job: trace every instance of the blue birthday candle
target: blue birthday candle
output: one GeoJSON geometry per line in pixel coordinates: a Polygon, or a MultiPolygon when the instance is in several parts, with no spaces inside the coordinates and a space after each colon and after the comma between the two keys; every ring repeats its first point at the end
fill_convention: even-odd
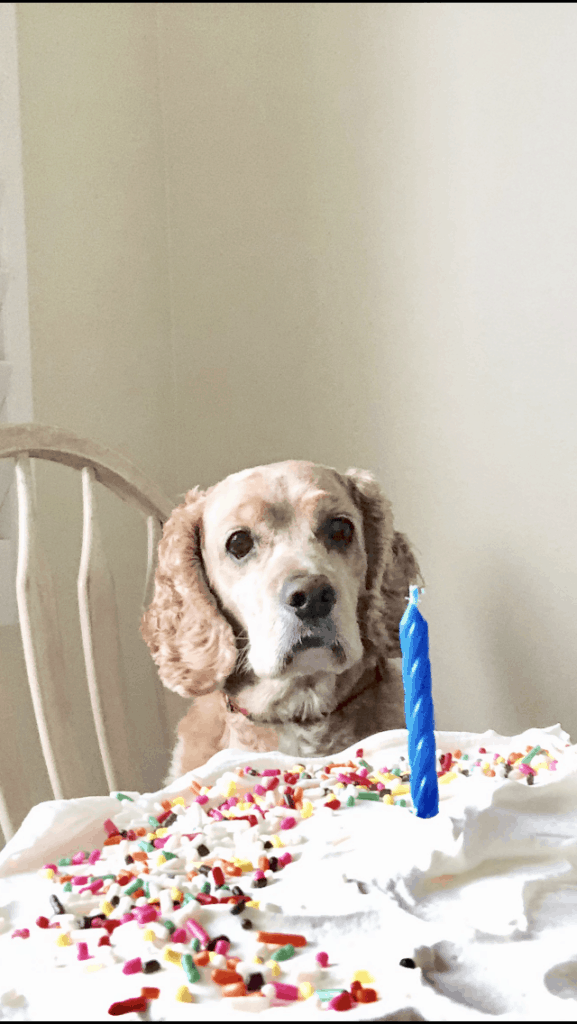
{"type": "Polygon", "coordinates": [[[425,819],[438,815],[438,782],[436,768],[436,749],[434,731],[434,713],[432,696],[427,623],[418,610],[418,587],[411,585],[409,603],[401,620],[399,630],[402,655],[402,670],[405,695],[405,714],[408,733],[408,748],[411,773],[411,795],[417,816],[425,819]]]}

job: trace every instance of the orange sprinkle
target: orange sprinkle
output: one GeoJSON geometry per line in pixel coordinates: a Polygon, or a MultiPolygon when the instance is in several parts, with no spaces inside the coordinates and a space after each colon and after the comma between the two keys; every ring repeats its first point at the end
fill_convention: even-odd
{"type": "Polygon", "coordinates": [[[104,847],[112,845],[118,845],[122,840],[122,836],[118,835],[113,835],[104,840],[103,845],[104,847]]]}
{"type": "Polygon", "coordinates": [[[243,981],[242,976],[237,973],[236,971],[219,968],[214,968],[211,973],[211,977],[214,982],[219,985],[229,985],[236,984],[243,981]]]}
{"type": "Polygon", "coordinates": [[[139,898],[146,895],[145,894],[144,889],[140,888],[136,890],[135,891],[135,892],[131,894],[133,900],[135,901],[139,898]]]}
{"type": "Polygon", "coordinates": [[[137,851],[132,854],[133,860],[143,862],[147,862],[148,856],[146,852],[142,851],[137,851]]]}
{"type": "Polygon", "coordinates": [[[462,755],[462,751],[459,749],[454,752],[453,757],[456,759],[460,759],[462,755]]]}
{"type": "Polygon", "coordinates": [[[202,966],[203,967],[208,964],[210,959],[208,951],[204,950],[193,954],[193,960],[196,966],[198,967],[202,966]]]}
{"type": "Polygon", "coordinates": [[[169,799],[165,799],[160,802],[165,811],[171,811],[172,809],[169,799]]]}
{"type": "Polygon", "coordinates": [[[303,947],[307,945],[307,941],[304,936],[296,934],[290,934],[259,931],[257,935],[257,941],[260,943],[283,946],[289,944],[295,947],[303,947]]]}
{"type": "Polygon", "coordinates": [[[141,827],[134,829],[136,835],[140,837],[141,837],[147,834],[149,830],[145,828],[141,827]]]}
{"type": "Polygon", "coordinates": [[[270,870],[270,864],[267,855],[261,855],[258,859],[258,868],[263,871],[270,870]]]}
{"type": "Polygon", "coordinates": [[[245,983],[241,978],[241,982],[224,985],[221,990],[222,996],[226,997],[247,996],[247,991],[245,983]]]}
{"type": "Polygon", "coordinates": [[[141,987],[141,993],[142,997],[148,999],[157,999],[160,994],[160,989],[151,987],[141,987]]]}

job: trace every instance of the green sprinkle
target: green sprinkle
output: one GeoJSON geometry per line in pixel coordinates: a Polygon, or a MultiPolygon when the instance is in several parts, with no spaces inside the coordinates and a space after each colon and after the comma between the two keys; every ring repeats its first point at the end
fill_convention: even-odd
{"type": "Polygon", "coordinates": [[[207,881],[203,883],[200,891],[206,894],[210,894],[210,882],[207,881]]]}
{"type": "Polygon", "coordinates": [[[162,921],[162,923],[167,929],[170,933],[171,934],[176,930],[176,926],[172,921],[168,920],[166,920],[162,921]]]}
{"type": "Polygon", "coordinates": [[[129,885],[124,891],[124,895],[133,895],[133,893],[142,888],[142,884],[139,878],[129,885]]]}
{"type": "Polygon", "coordinates": [[[407,806],[406,801],[404,798],[401,798],[399,802],[399,805],[403,807],[405,807],[407,806]]]}
{"type": "Polygon", "coordinates": [[[116,875],[110,874],[105,874],[107,875],[99,876],[95,876],[94,875],[93,880],[97,880],[97,879],[105,881],[106,880],[110,880],[108,879],[114,880],[116,879],[116,875]]]}
{"type": "Polygon", "coordinates": [[[465,754],[462,755],[461,760],[469,760],[469,755],[465,753],[465,754]]]}
{"type": "Polygon", "coordinates": [[[72,863],[72,861],[70,857],[63,857],[58,860],[57,864],[61,867],[68,866],[72,863]]]}
{"type": "Polygon", "coordinates": [[[177,859],[177,855],[169,851],[162,850],[161,852],[162,852],[166,860],[177,859]]]}
{"type": "Polygon", "coordinates": [[[348,807],[353,807],[355,804],[355,798],[352,794],[347,798],[346,805],[348,807]]]}
{"type": "Polygon", "coordinates": [[[357,799],[362,800],[366,800],[379,801],[380,797],[378,791],[360,791],[357,795],[357,799]]]}
{"type": "Polygon", "coordinates": [[[156,830],[156,829],[161,827],[160,823],[157,819],[157,818],[152,815],[148,817],[148,821],[150,826],[152,830],[156,830]]]}
{"type": "Polygon", "coordinates": [[[66,892],[72,892],[72,884],[73,883],[69,882],[63,886],[63,891],[66,892]]]}
{"type": "Polygon", "coordinates": [[[340,988],[335,988],[333,989],[322,989],[316,990],[316,995],[323,1001],[327,1001],[347,990],[340,988]]]}
{"type": "Polygon", "coordinates": [[[363,759],[360,759],[359,763],[365,768],[372,772],[373,768],[373,767],[363,759]]]}
{"type": "Polygon", "coordinates": [[[126,794],[122,793],[117,793],[115,798],[119,800],[119,801],[126,800],[131,801],[129,802],[134,802],[133,798],[126,794]]]}
{"type": "Polygon", "coordinates": [[[150,892],[149,885],[148,881],[145,881],[142,886],[144,890],[145,895],[147,899],[150,899],[150,892]]]}
{"type": "Polygon", "coordinates": [[[277,950],[273,953],[271,959],[277,961],[283,961],[288,960],[293,958],[295,954],[295,948],[292,944],[288,944],[283,946],[277,950]]]}
{"type": "Polygon", "coordinates": [[[390,774],[392,774],[397,776],[401,776],[402,773],[400,768],[396,768],[392,769],[390,774]]]}
{"type": "Polygon", "coordinates": [[[188,953],[184,953],[181,958],[181,963],[189,983],[197,983],[200,979],[200,973],[194,963],[192,955],[188,953]]]}
{"type": "Polygon", "coordinates": [[[142,851],[150,853],[155,851],[155,848],[152,843],[143,840],[138,842],[138,846],[142,851]]]}
{"type": "Polygon", "coordinates": [[[195,901],[195,900],[194,896],[190,893],[185,893],[183,896],[182,905],[186,905],[188,903],[195,901]]]}
{"type": "Polygon", "coordinates": [[[521,759],[521,764],[529,764],[533,757],[541,751],[541,747],[538,745],[536,745],[528,752],[526,756],[521,759]]]}
{"type": "Polygon", "coordinates": [[[194,953],[195,952],[199,952],[200,950],[200,940],[196,937],[192,939],[191,943],[191,947],[194,953]]]}

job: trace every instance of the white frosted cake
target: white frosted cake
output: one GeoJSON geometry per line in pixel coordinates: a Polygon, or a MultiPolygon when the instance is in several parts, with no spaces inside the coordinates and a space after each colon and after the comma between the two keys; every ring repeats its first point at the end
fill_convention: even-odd
{"type": "Polygon", "coordinates": [[[336,756],[297,763],[289,756],[227,750],[155,795],[131,793],[41,804],[34,808],[0,857],[0,1018],[36,1021],[106,1020],[117,1014],[137,1020],[325,1020],[349,1012],[355,1020],[576,1020],[577,1008],[577,749],[558,725],[513,736],[436,732],[440,803],[437,817],[420,820],[411,809],[406,730],[380,733],[336,756]]]}

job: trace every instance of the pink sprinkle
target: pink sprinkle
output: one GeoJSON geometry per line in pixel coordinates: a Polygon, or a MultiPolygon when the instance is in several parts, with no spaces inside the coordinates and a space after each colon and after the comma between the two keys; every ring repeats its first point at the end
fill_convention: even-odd
{"type": "Polygon", "coordinates": [[[191,918],[186,923],[187,929],[191,932],[192,936],[198,938],[202,944],[206,944],[210,941],[209,936],[207,933],[198,922],[191,918]]]}
{"type": "Polygon", "coordinates": [[[290,829],[296,826],[296,819],[291,816],[283,819],[281,823],[281,829],[286,830],[290,829]]]}
{"type": "Polygon", "coordinates": [[[207,803],[209,798],[205,793],[204,795],[200,795],[196,797],[195,802],[201,805],[203,805],[207,803]]]}
{"type": "Polygon", "coordinates": [[[154,906],[144,906],[136,908],[137,919],[140,924],[144,924],[157,919],[159,912],[154,906]]]}
{"type": "Polygon", "coordinates": [[[343,774],[339,774],[338,777],[337,781],[341,782],[345,784],[350,784],[351,780],[348,776],[343,774]]]}
{"type": "Polygon", "coordinates": [[[12,933],[12,937],[20,937],[25,939],[29,937],[30,935],[29,929],[24,928],[22,929],[17,929],[12,933]]]}
{"type": "Polygon", "coordinates": [[[79,942],[78,945],[77,960],[82,961],[93,958],[88,952],[88,946],[86,942],[79,942]]]}
{"type": "Polygon", "coordinates": [[[275,990],[275,994],[278,999],[289,1001],[294,1001],[298,999],[299,991],[297,987],[291,984],[275,982],[273,980],[272,984],[275,990]]]}
{"type": "Polygon", "coordinates": [[[282,773],[280,769],[268,769],[266,770],[265,770],[260,773],[262,777],[271,776],[278,776],[282,773]]]}
{"type": "Polygon", "coordinates": [[[556,771],[558,762],[557,760],[554,760],[550,762],[549,766],[549,770],[554,771],[556,771]]]}
{"type": "Polygon", "coordinates": [[[80,889],[80,895],[84,892],[89,891],[93,894],[95,894],[102,888],[104,883],[102,879],[98,879],[80,889]]]}
{"type": "Polygon", "coordinates": [[[363,748],[361,747],[356,750],[356,752],[355,756],[359,758],[362,758],[363,756],[363,748]]]}
{"type": "Polygon", "coordinates": [[[329,962],[329,958],[326,952],[317,953],[315,958],[317,963],[322,967],[327,967],[329,962]]]}
{"type": "Polygon", "coordinates": [[[238,801],[238,797],[233,796],[228,800],[229,807],[233,807],[237,805],[238,801]]]}
{"type": "Polygon", "coordinates": [[[126,961],[123,967],[123,973],[127,975],[137,973],[142,970],[142,962],[140,957],[137,957],[126,961]]]}
{"type": "Polygon", "coordinates": [[[93,917],[91,923],[91,928],[100,928],[104,927],[105,918],[100,917],[93,917]]]}
{"type": "Polygon", "coordinates": [[[376,785],[378,791],[381,791],[386,788],[384,784],[385,783],[378,782],[376,785]]]}
{"type": "Polygon", "coordinates": [[[76,865],[84,863],[85,857],[83,851],[78,851],[71,859],[71,863],[76,865]]]}
{"type": "Polygon", "coordinates": [[[494,753],[493,757],[493,761],[497,761],[501,755],[498,753],[494,753]]]}
{"type": "Polygon", "coordinates": [[[216,820],[222,821],[224,818],[223,814],[221,814],[221,812],[215,808],[214,808],[207,812],[207,813],[216,820]]]}
{"type": "Polygon", "coordinates": [[[264,795],[266,792],[266,790],[262,785],[258,784],[254,786],[254,793],[260,796],[264,795]]]}
{"type": "Polygon", "coordinates": [[[118,828],[111,819],[106,819],[103,824],[104,829],[105,829],[109,836],[113,835],[118,833],[118,828]]]}
{"type": "Polygon", "coordinates": [[[93,850],[90,854],[88,860],[91,865],[93,865],[99,860],[101,851],[99,850],[93,850]]]}
{"type": "Polygon", "coordinates": [[[522,773],[526,775],[537,775],[536,769],[532,768],[529,764],[521,764],[518,766],[522,773]]]}
{"type": "Polygon", "coordinates": [[[285,866],[292,862],[292,855],[288,851],[281,855],[278,859],[279,863],[284,867],[285,866]]]}
{"type": "Polygon", "coordinates": [[[153,844],[155,848],[160,849],[162,849],[167,841],[168,841],[169,836],[167,836],[162,838],[153,840],[153,844]]]}
{"type": "Polygon", "coordinates": [[[124,924],[129,922],[135,919],[135,915],[130,912],[126,912],[128,913],[123,914],[121,918],[120,919],[121,924],[124,924]]]}
{"type": "Polygon", "coordinates": [[[84,885],[86,884],[88,880],[88,876],[75,876],[72,880],[73,885],[84,885]]]}
{"type": "Polygon", "coordinates": [[[45,864],[43,867],[44,870],[48,869],[52,869],[54,872],[58,873],[58,869],[57,865],[50,863],[49,864],[45,864]]]}
{"type": "MultiPolygon", "coordinates": [[[[226,956],[230,948],[230,943],[223,939],[219,939],[215,946],[215,952],[222,955],[226,956]]],[[[174,933],[173,935],[173,942],[174,940],[174,933]]]]}
{"type": "Polygon", "coordinates": [[[246,794],[245,798],[246,802],[252,803],[256,802],[255,801],[253,794],[249,792],[249,793],[246,794]]]}
{"type": "Polygon", "coordinates": [[[263,870],[259,869],[258,869],[254,871],[253,880],[257,880],[261,879],[265,877],[264,872],[263,870]]]}
{"type": "Polygon", "coordinates": [[[184,943],[188,942],[188,935],[185,928],[177,928],[172,934],[171,938],[171,942],[176,943],[184,943]]]}
{"type": "Polygon", "coordinates": [[[368,777],[368,769],[367,769],[363,767],[358,770],[358,775],[364,778],[368,777]]]}

